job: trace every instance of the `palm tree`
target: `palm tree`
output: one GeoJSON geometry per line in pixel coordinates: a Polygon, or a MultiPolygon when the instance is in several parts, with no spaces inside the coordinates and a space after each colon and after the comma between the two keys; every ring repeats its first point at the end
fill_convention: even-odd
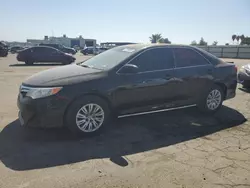
{"type": "Polygon", "coordinates": [[[218,43],[218,41],[214,41],[212,45],[216,46],[218,43]]]}
{"type": "Polygon", "coordinates": [[[151,42],[152,43],[156,43],[161,40],[162,40],[162,35],[160,34],[152,34],[151,38],[150,36],[149,38],[151,42]]]}
{"type": "Polygon", "coordinates": [[[234,39],[235,40],[237,36],[235,35],[236,34],[232,35],[232,39],[234,43],[234,39]]]}
{"type": "Polygon", "coordinates": [[[240,36],[238,36],[240,35],[236,36],[237,43],[239,44],[240,36]]]}
{"type": "Polygon", "coordinates": [[[242,44],[245,38],[244,34],[243,33],[240,37],[241,43],[242,44]]]}

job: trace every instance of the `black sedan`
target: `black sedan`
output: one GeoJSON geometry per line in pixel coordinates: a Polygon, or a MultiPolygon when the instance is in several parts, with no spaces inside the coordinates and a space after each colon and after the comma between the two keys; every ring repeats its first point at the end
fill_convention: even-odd
{"type": "Polygon", "coordinates": [[[19,118],[22,125],[27,126],[55,127],[62,126],[66,126],[75,133],[82,134],[93,134],[98,132],[104,128],[109,126],[109,121],[111,116],[125,117],[129,116],[146,114],[164,111],[198,106],[202,111],[209,113],[213,113],[220,109],[223,101],[234,97],[237,84],[237,71],[234,64],[227,63],[204,51],[194,47],[189,46],[169,45],[137,45],[122,46],[111,49],[91,58],[84,62],[51,69],[36,74],[24,81],[20,87],[20,92],[18,96],[19,118]]]}
{"type": "Polygon", "coordinates": [[[96,47],[87,47],[83,49],[80,51],[80,52],[85,55],[91,54],[95,54],[96,49],[94,48],[96,47]]]}
{"type": "Polygon", "coordinates": [[[24,49],[24,47],[18,46],[14,46],[10,48],[10,53],[12,53],[13,54],[18,52],[24,49]]]}
{"type": "Polygon", "coordinates": [[[67,54],[56,49],[51,47],[40,46],[38,47],[34,47],[23,50],[18,53],[17,58],[18,61],[22,61],[26,63],[27,65],[31,65],[36,62],[59,62],[65,64],[69,64],[75,61],[75,59],[72,55],[68,54],[67,54]]]}
{"type": "Polygon", "coordinates": [[[238,80],[240,84],[243,84],[241,85],[245,88],[250,88],[250,64],[249,64],[242,66],[240,70],[239,71],[238,76],[238,80]]]}

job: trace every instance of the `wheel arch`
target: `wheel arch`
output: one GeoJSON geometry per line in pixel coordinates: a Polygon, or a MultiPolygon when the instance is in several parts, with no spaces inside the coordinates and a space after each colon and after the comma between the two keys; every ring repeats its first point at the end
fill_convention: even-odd
{"type": "Polygon", "coordinates": [[[226,84],[219,82],[215,82],[215,86],[216,85],[222,88],[222,89],[224,93],[224,100],[226,98],[227,94],[227,88],[226,84]]]}
{"type": "Polygon", "coordinates": [[[81,98],[88,96],[93,96],[97,97],[101,99],[107,103],[110,110],[112,112],[114,111],[114,107],[113,107],[112,103],[109,98],[99,93],[85,93],[83,94],[82,94],[76,97],[72,100],[70,102],[67,106],[64,112],[63,117],[63,126],[65,126],[65,120],[67,119],[65,119],[69,109],[70,109],[70,107],[73,103],[74,102],[77,100],[79,100],[81,98]]]}

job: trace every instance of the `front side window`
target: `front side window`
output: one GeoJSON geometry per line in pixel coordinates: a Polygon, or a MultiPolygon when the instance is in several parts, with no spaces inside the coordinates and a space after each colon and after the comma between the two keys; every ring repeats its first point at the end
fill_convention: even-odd
{"type": "Polygon", "coordinates": [[[207,60],[195,51],[191,49],[183,48],[175,48],[174,51],[175,55],[175,59],[176,67],[187,67],[194,66],[205,65],[209,64],[207,60]]]}
{"type": "Polygon", "coordinates": [[[151,49],[144,52],[140,55],[130,62],[130,64],[133,64],[139,67],[139,72],[155,71],[158,70],[170,69],[174,67],[174,62],[172,50],[168,48],[154,48],[156,49],[151,49]]]}

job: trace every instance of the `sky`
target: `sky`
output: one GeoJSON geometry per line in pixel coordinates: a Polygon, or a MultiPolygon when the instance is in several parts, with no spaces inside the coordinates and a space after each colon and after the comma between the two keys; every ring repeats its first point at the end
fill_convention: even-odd
{"type": "Polygon", "coordinates": [[[43,39],[44,35],[53,36],[61,36],[65,34],[69,37],[77,37],[81,35],[85,38],[92,38],[97,40],[97,43],[104,42],[116,42],[121,41],[132,42],[149,43],[149,36],[156,33],[161,33],[164,38],[168,38],[172,43],[181,44],[189,44],[194,40],[199,41],[202,36],[210,45],[213,41],[218,41],[218,44],[232,43],[232,34],[250,36],[250,0],[92,0],[13,0],[9,1],[5,0],[0,0],[0,15],[1,19],[0,32],[0,40],[11,41],[26,41],[26,39],[43,39]]]}

